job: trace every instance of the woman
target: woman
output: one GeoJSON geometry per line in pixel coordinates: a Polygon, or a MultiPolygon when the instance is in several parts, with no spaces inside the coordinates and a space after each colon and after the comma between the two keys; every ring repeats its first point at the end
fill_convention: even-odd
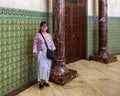
{"type": "Polygon", "coordinates": [[[36,33],[36,35],[34,39],[33,52],[34,53],[37,60],[39,64],[38,77],[38,81],[40,82],[39,84],[39,88],[41,89],[45,87],[43,86],[49,86],[49,82],[48,84],[50,72],[51,66],[51,60],[46,57],[46,54],[47,48],[45,44],[45,42],[41,34],[42,33],[47,43],[49,49],[54,50],[56,49],[51,35],[48,33],[48,27],[46,22],[44,21],[40,23],[40,28],[38,33],[36,33]]]}

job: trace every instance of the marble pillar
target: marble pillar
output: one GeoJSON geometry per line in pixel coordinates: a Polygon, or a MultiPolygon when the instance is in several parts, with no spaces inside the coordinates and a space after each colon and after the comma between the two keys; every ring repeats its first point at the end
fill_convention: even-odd
{"type": "Polygon", "coordinates": [[[65,0],[53,0],[53,24],[54,30],[53,35],[54,33],[54,40],[56,47],[56,52],[55,50],[56,55],[56,59],[53,61],[53,65],[51,69],[50,80],[51,81],[57,84],[62,85],[63,85],[69,82],[73,79],[78,76],[77,71],[69,69],[65,66],[65,29],[64,27],[65,23],[64,25],[65,13],[65,0]]]}
{"type": "Polygon", "coordinates": [[[112,62],[117,61],[117,58],[111,55],[109,55],[107,50],[108,48],[107,49],[108,46],[107,39],[108,41],[107,36],[108,38],[107,33],[108,35],[107,31],[108,33],[107,26],[107,15],[108,11],[107,8],[108,10],[107,5],[107,0],[99,0],[99,49],[98,54],[94,54],[96,55],[90,57],[90,59],[104,63],[107,63],[105,64],[112,62]]]}

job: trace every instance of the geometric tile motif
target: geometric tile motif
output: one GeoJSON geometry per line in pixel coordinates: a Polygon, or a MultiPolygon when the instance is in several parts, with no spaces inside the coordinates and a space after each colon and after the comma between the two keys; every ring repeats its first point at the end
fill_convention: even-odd
{"type": "MultiPolygon", "coordinates": [[[[32,53],[33,45],[33,39],[35,35],[39,28],[39,25],[42,20],[47,20],[47,16],[45,12],[34,11],[24,10],[9,8],[4,8],[0,7],[0,48],[0,96],[3,95],[4,95],[26,84],[31,81],[35,80],[37,77],[37,67],[38,69],[37,63],[32,53]]],[[[49,16],[52,16],[50,13],[49,16]]]]}

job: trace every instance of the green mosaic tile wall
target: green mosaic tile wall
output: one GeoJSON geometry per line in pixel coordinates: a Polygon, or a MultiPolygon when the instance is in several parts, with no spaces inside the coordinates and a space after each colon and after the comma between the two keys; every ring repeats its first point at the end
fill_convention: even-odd
{"type": "Polygon", "coordinates": [[[109,17],[108,20],[108,52],[111,54],[120,54],[120,17],[109,17]]]}
{"type": "Polygon", "coordinates": [[[87,30],[87,57],[88,59],[91,54],[92,56],[92,54],[97,52],[98,50],[98,18],[94,16],[88,16],[87,20],[88,22],[87,27],[88,25],[87,30]]]}
{"type": "MultiPolygon", "coordinates": [[[[120,17],[108,17],[108,53],[111,54],[120,54],[120,26],[119,28],[120,22],[120,17]]],[[[98,49],[98,17],[92,16],[88,16],[88,27],[87,32],[88,30],[87,35],[87,57],[88,59],[90,55],[93,55],[93,53],[97,53],[98,49]]]]}
{"type": "MultiPolygon", "coordinates": [[[[33,43],[33,39],[35,35],[36,31],[37,33],[39,28],[39,23],[43,20],[47,20],[47,16],[46,13],[42,12],[25,10],[16,9],[10,8],[6,8],[0,7],[0,96],[3,96],[8,93],[30,82],[36,79],[37,73],[37,63],[34,58],[32,53],[33,43]]],[[[52,14],[50,12],[50,15],[52,19],[52,14]]],[[[50,24],[52,24],[51,22],[50,20],[50,24]]],[[[50,28],[51,30],[53,29],[51,28],[50,28]]]]}

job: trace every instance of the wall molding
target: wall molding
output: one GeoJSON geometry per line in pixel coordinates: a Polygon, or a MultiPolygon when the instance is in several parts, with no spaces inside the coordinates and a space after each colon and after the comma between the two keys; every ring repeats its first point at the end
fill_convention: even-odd
{"type": "MultiPolygon", "coordinates": [[[[0,16],[13,16],[24,17],[22,16],[27,17],[40,17],[38,18],[43,17],[47,17],[47,16],[46,12],[42,12],[33,10],[29,10],[19,9],[12,8],[2,7],[0,5],[0,16]]],[[[52,13],[49,13],[50,18],[52,15],[52,13]]]]}

